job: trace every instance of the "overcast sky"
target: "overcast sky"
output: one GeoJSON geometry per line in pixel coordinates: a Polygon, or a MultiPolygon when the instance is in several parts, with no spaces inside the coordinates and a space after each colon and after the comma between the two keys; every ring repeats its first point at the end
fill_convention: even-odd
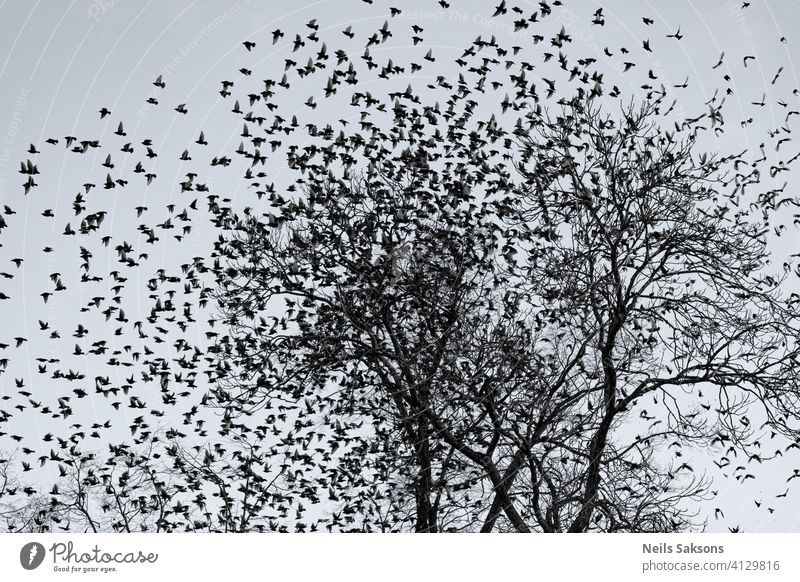
{"type": "MultiPolygon", "coordinates": [[[[88,180],[101,185],[106,171],[98,166],[107,153],[75,157],[45,146],[45,138],[67,136],[123,143],[154,139],[160,156],[153,164],[160,178],[149,188],[142,184],[111,194],[94,189],[90,197],[107,196],[106,228],[123,240],[140,240],[134,207],[147,206],[154,223],[167,203],[186,204],[179,191],[187,169],[174,160],[203,131],[217,153],[231,152],[241,140],[239,123],[231,123],[230,104],[219,95],[221,79],[240,80],[239,67],[253,68],[254,76],[276,74],[291,55],[291,38],[313,17],[320,23],[320,37],[341,40],[341,30],[351,24],[356,31],[377,29],[387,17],[389,4],[376,0],[371,6],[359,0],[240,2],[120,2],[113,0],[58,2],[0,1],[0,205],[8,205],[18,214],[6,217],[10,226],[0,237],[0,270],[17,275],[0,286],[13,299],[0,303],[0,343],[22,336],[29,340],[12,354],[7,373],[0,375],[0,392],[13,395],[17,377],[44,397],[62,388],[36,374],[36,356],[57,354],[67,359],[78,339],[69,336],[79,323],[113,333],[114,325],[80,310],[93,295],[78,284],[80,241],[62,236],[76,194],[88,180]],[[26,151],[32,142],[43,152],[36,158],[42,172],[35,191],[24,197],[19,162],[33,156],[26,151]],[[52,286],[52,273],[58,273],[70,290],[45,304],[38,294],[52,286]],[[64,331],[62,340],[52,340],[38,330],[41,319],[64,331]],[[160,74],[168,87],[157,94],[162,106],[148,106],[145,99],[157,93],[152,81],[160,74]],[[286,37],[272,45],[272,30],[286,29],[286,37]],[[258,43],[251,55],[242,49],[244,39],[258,43]],[[186,102],[189,115],[178,115],[172,108],[186,102]],[[57,219],[43,219],[41,212],[54,208],[57,219]],[[101,121],[97,110],[105,106],[113,113],[101,121]],[[122,121],[127,137],[112,135],[122,121]],[[25,258],[19,270],[10,261],[14,258],[25,258]]],[[[709,137],[704,146],[732,151],[759,145],[766,129],[783,125],[786,111],[779,99],[797,107],[798,74],[794,64],[800,52],[800,2],[754,2],[744,10],[740,1],[566,2],[549,26],[565,26],[573,36],[575,48],[608,64],[608,78],[625,90],[635,91],[649,67],[670,85],[690,80],[678,103],[688,111],[703,111],[703,104],[731,75],[731,113],[754,121],[740,131],[730,131],[722,144],[709,137]],[[604,58],[605,46],[627,46],[643,72],[636,78],[620,74],[621,57],[604,58]],[[590,26],[591,14],[602,5],[607,20],[604,29],[590,26]],[[650,38],[654,53],[642,54],[642,39],[650,38]],[[683,40],[665,38],[680,28],[683,40]],[[784,67],[778,82],[770,84],[779,67],[784,67]],[[724,51],[724,65],[712,71],[724,51]],[[766,93],[764,107],[753,106],[766,93]],[[649,26],[642,22],[643,15],[655,21],[649,26]],[[756,56],[744,67],[743,56],[756,56]]],[[[421,25],[426,29],[424,47],[410,46],[404,34],[372,51],[402,62],[433,48],[442,74],[458,73],[452,62],[477,35],[496,35],[501,42],[523,44],[527,37],[491,19],[493,2],[452,0],[445,10],[434,0],[394,1],[404,11],[391,26],[421,25]]],[[[726,523],[740,523],[746,531],[800,531],[797,491],[775,502],[775,514],[755,510],[753,499],[773,502],[800,459],[790,456],[765,468],[746,485],[719,479],[718,497],[705,512],[720,506],[728,519],[723,523],[709,517],[709,531],[726,530],[726,523]]],[[[141,280],[125,292],[143,294],[127,304],[139,307],[126,314],[131,320],[146,318],[150,306],[145,283],[160,267],[169,270],[210,248],[212,232],[198,223],[188,240],[177,246],[167,239],[142,249],[150,254],[140,272],[141,280]]],[[[15,418],[10,431],[34,440],[62,426],[44,424],[39,414],[15,418]]],[[[206,178],[216,192],[245,200],[246,183],[212,171],[206,178]]],[[[76,416],[86,422],[104,421],[111,413],[90,398],[76,406],[76,416]]],[[[74,359],[89,377],[128,373],[102,366],[102,358],[74,359]]],[[[95,243],[91,248],[97,271],[115,269],[116,252],[95,243]]],[[[321,120],[351,114],[333,100],[313,113],[321,120]]],[[[800,237],[787,235],[776,241],[776,253],[797,252],[800,237]]],[[[285,104],[285,114],[306,111],[299,101],[285,104]]],[[[402,83],[429,83],[431,78],[408,75],[402,83]]],[[[279,165],[268,168],[277,177],[286,169],[279,165]]],[[[130,174],[131,165],[117,167],[119,175],[130,174]]],[[[796,189],[798,178],[790,175],[788,190],[796,189]]],[[[202,343],[203,329],[199,326],[193,338],[202,343]]],[[[0,436],[0,448],[13,446],[0,436]]],[[[534,11],[537,3],[518,2],[534,11]]]]}

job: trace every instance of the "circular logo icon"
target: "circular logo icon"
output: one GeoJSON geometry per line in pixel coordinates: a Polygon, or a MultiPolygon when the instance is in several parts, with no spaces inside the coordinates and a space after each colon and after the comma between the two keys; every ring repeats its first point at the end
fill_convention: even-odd
{"type": "Polygon", "coordinates": [[[30,542],[23,546],[20,552],[20,562],[23,568],[27,570],[33,570],[41,565],[45,557],[45,549],[43,545],[37,542],[30,542]]]}

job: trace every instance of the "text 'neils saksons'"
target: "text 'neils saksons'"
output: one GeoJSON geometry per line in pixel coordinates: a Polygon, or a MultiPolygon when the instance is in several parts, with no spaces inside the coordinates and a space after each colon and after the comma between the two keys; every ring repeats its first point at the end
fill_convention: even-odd
{"type": "Polygon", "coordinates": [[[721,545],[699,545],[691,544],[685,545],[679,544],[675,545],[664,543],[656,544],[642,544],[642,549],[643,553],[715,553],[724,554],[724,547],[721,545]]]}

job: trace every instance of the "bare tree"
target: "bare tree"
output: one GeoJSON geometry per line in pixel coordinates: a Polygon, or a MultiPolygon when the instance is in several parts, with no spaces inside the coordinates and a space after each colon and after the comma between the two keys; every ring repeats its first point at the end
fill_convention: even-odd
{"type": "Polygon", "coordinates": [[[0,527],[4,532],[15,533],[29,533],[50,531],[52,524],[50,509],[46,497],[38,493],[29,485],[22,485],[13,468],[16,455],[7,453],[3,453],[0,457],[0,527]]]}
{"type": "Polygon", "coordinates": [[[40,492],[32,486],[21,487],[13,469],[13,457],[6,458],[0,465],[0,516],[5,531],[149,532],[197,531],[228,532],[287,530],[282,477],[285,469],[269,467],[261,462],[263,455],[244,439],[239,437],[189,446],[186,440],[163,440],[156,433],[144,441],[142,446],[112,445],[106,453],[80,451],[75,447],[58,459],[59,476],[48,491],[40,492]]]}
{"type": "Polygon", "coordinates": [[[538,292],[544,324],[560,336],[569,356],[558,363],[563,380],[550,388],[569,394],[563,405],[572,407],[581,428],[552,443],[558,455],[580,450],[581,470],[566,478],[540,455],[532,455],[541,476],[531,480],[531,498],[540,498],[564,531],[586,531],[596,526],[605,530],[678,529],[686,508],[668,497],[684,481],[686,494],[700,493],[690,465],[679,457],[683,445],[726,442],[760,463],[754,420],[795,440],[798,312],[782,292],[782,276],[770,275],[766,235],[776,205],[775,193],[745,193],[748,176],[734,171],[743,154],[724,156],[697,152],[696,135],[705,125],[719,123],[714,110],[668,132],[659,128],[660,99],[626,107],[618,118],[604,113],[596,104],[572,103],[556,119],[544,118],[519,136],[522,156],[518,168],[529,187],[519,228],[536,228],[540,238],[526,260],[532,294],[538,292]],[[667,466],[650,452],[656,441],[669,442],[674,462],[667,466]],[[633,417],[647,422],[633,438],[625,433],[633,417]],[[745,204],[752,200],[758,212],[750,214],[745,204]],[[663,495],[667,503],[652,503],[663,495]]]}
{"type": "Polygon", "coordinates": [[[332,432],[321,438],[347,445],[338,459],[327,459],[316,470],[336,476],[345,505],[362,516],[382,509],[391,529],[413,524],[415,531],[512,529],[518,531],[673,531],[695,526],[690,503],[706,496],[708,481],[682,457],[682,447],[723,441],[751,456],[753,405],[758,405],[766,425],[793,439],[797,313],[781,296],[780,279],[765,274],[768,255],[763,224],[736,207],[748,178],[728,173],[745,154],[718,156],[698,153],[695,143],[703,123],[719,123],[713,109],[670,132],[659,129],[662,95],[609,116],[587,96],[563,102],[559,116],[539,107],[505,142],[520,179],[514,180],[503,169],[478,166],[485,174],[443,169],[435,164],[439,144],[431,142],[384,156],[360,177],[319,170],[303,180],[303,196],[280,204],[278,214],[238,216],[228,208],[218,208],[219,222],[230,234],[218,244],[221,318],[232,332],[219,343],[219,404],[239,410],[281,406],[304,428],[323,418],[332,432]],[[378,490],[395,489],[390,503],[371,507],[378,490]],[[503,188],[487,189],[492,180],[503,181],[503,188]],[[408,493],[399,503],[397,487],[408,493]]]}
{"type": "MultiPolygon", "coordinates": [[[[217,298],[234,330],[232,341],[219,346],[226,363],[233,362],[247,374],[248,382],[224,386],[217,394],[225,406],[280,402],[307,423],[310,415],[324,415],[333,425],[332,441],[352,442],[335,472],[347,476],[348,489],[355,483],[366,486],[365,494],[352,501],[363,511],[376,492],[377,483],[361,483],[361,464],[349,465],[365,451],[377,460],[372,479],[393,481],[385,490],[405,485],[414,500],[413,520],[416,531],[438,531],[443,498],[473,487],[486,469],[502,492],[501,477],[490,456],[498,444],[472,427],[490,422],[487,410],[475,417],[472,407],[494,389],[513,391],[528,371],[514,353],[524,341],[524,330],[514,329],[515,314],[492,289],[503,287],[490,262],[481,259],[492,254],[491,243],[483,244],[496,230],[465,189],[456,198],[441,197],[420,188],[430,177],[422,168],[405,173],[333,183],[325,181],[309,186],[307,203],[296,207],[298,218],[285,228],[274,229],[259,220],[245,219],[220,253],[235,260],[225,268],[229,276],[217,298]],[[269,321],[260,315],[274,300],[285,301],[286,313],[269,321]],[[474,438],[483,451],[464,458],[465,446],[474,438]],[[356,435],[360,418],[368,418],[371,428],[356,435]],[[480,454],[480,471],[468,469],[464,461],[474,462],[480,454]],[[293,405],[302,399],[309,403],[308,412],[293,405]]],[[[449,527],[461,528],[475,506],[467,503],[459,520],[447,508],[449,527]]],[[[390,521],[377,520],[391,529],[405,512],[403,503],[390,521]]]]}

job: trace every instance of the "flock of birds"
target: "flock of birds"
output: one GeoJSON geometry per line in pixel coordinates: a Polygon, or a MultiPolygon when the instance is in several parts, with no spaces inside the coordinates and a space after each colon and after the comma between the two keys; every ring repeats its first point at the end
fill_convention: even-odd
{"type": "MultiPolygon", "coordinates": [[[[520,4],[503,0],[493,9],[493,19],[510,19],[512,47],[490,34],[482,34],[456,55],[434,48],[438,31],[404,18],[403,8],[389,6],[377,25],[371,20],[330,31],[315,17],[295,31],[277,28],[262,38],[243,41],[238,72],[217,87],[232,122],[241,125],[241,141],[233,152],[215,148],[212,128],[198,129],[194,140],[170,153],[160,137],[133,136],[124,112],[101,105],[97,117],[117,128],[103,139],[83,134],[48,137],[43,144],[31,144],[19,164],[20,196],[0,213],[0,311],[9,312],[29,303],[26,314],[48,305],[53,319],[27,320],[25,333],[3,326],[0,341],[0,438],[5,474],[20,476],[0,488],[0,504],[41,497],[54,507],[66,501],[64,480],[89,460],[106,490],[128,488],[143,446],[154,457],[195,470],[178,495],[164,493],[166,484],[155,487],[163,523],[189,518],[189,529],[211,528],[210,496],[224,474],[245,484],[240,495],[263,495],[264,503],[248,507],[267,516],[255,529],[341,529],[353,524],[353,516],[338,510],[340,473],[352,470],[335,461],[339,447],[365,452],[356,423],[321,427],[319,419],[296,422],[292,410],[308,403],[281,403],[241,419],[232,411],[215,405],[214,389],[230,371],[223,362],[237,346],[214,311],[216,279],[224,274],[229,258],[213,251],[168,268],[155,261],[188,245],[198,224],[223,232],[234,216],[262,212],[260,221],[278,228],[302,191],[305,176],[329,174],[334,166],[344,177],[379,166],[401,148],[424,146],[438,154],[444,172],[482,182],[488,195],[505,192],[512,185],[513,134],[530,116],[573,98],[619,100],[632,92],[663,101],[667,117],[690,82],[669,83],[645,63],[663,42],[680,43],[689,34],[678,28],[659,34],[653,17],[640,18],[642,41],[636,46],[606,45],[599,55],[576,42],[574,32],[559,21],[560,0],[520,4]],[[37,250],[53,268],[45,288],[13,295],[11,283],[25,276],[28,257],[14,241],[26,219],[18,210],[29,198],[43,205],[40,228],[60,233],[58,241],[37,250]],[[69,217],[50,207],[42,158],[61,154],[91,161],[90,177],[75,189],[69,217]],[[254,198],[227,197],[211,174],[246,183],[254,198]],[[109,225],[109,213],[130,212],[137,233],[127,238],[109,225]],[[177,195],[163,191],[156,164],[181,171],[177,195]],[[62,328],[63,308],[80,300],[75,327],[62,328]],[[286,56],[255,65],[259,52],[270,46],[286,56]],[[328,500],[334,510],[316,515],[306,507],[328,500]],[[272,178],[283,165],[292,171],[285,184],[272,178]],[[113,267],[103,271],[105,251],[113,258],[113,267]],[[622,70],[608,72],[607,63],[620,61],[622,70]],[[280,64],[266,77],[259,68],[280,64]],[[407,49],[388,50],[393,40],[407,49]],[[149,191],[145,203],[135,193],[149,191]]],[[[773,182],[787,175],[800,154],[790,154],[797,101],[770,98],[759,90],[760,97],[746,103],[757,112],[769,106],[784,114],[758,149],[762,157],[736,165],[736,186],[758,185],[764,163],[773,182]]],[[[730,48],[702,70],[709,75],[719,72],[723,84],[691,121],[704,120],[713,135],[722,135],[725,98],[738,92],[729,63],[751,69],[757,57],[730,48]]],[[[751,467],[799,446],[775,447],[775,455],[753,453],[742,460],[721,441],[722,454],[715,462],[721,472],[743,483],[757,478],[751,467]]],[[[190,123],[192,108],[171,93],[165,75],[158,75],[146,103],[159,115],[177,114],[176,124],[190,123]]],[[[758,203],[775,210],[789,205],[785,182],[760,197],[758,203]]],[[[586,18],[586,26],[603,29],[609,17],[601,7],[586,18]]],[[[779,85],[785,68],[777,66],[769,85],[779,85]]],[[[772,514],[776,504],[758,500],[755,505],[772,514]]],[[[67,518],[56,525],[64,530],[78,527],[67,518]]],[[[755,123],[756,113],[741,121],[742,130],[755,123]]],[[[444,11],[456,2],[437,1],[444,11]]],[[[771,226],[779,237],[786,226],[771,226]]],[[[363,0],[373,11],[379,2],[363,0]]],[[[798,468],[786,481],[800,477],[798,468]]]]}

